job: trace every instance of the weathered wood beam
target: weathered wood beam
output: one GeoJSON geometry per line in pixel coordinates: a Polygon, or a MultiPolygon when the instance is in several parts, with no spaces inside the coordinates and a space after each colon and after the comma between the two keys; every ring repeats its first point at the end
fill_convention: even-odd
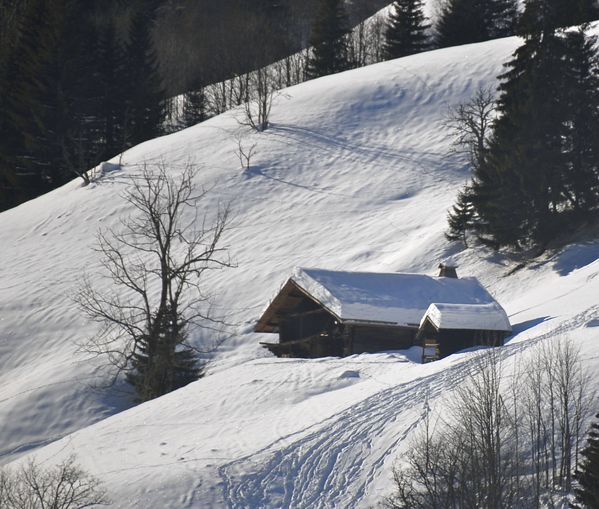
{"type": "Polygon", "coordinates": [[[328,314],[328,313],[325,309],[319,308],[320,309],[316,309],[302,312],[288,314],[287,317],[291,318],[295,318],[304,317],[316,314],[328,314]]]}

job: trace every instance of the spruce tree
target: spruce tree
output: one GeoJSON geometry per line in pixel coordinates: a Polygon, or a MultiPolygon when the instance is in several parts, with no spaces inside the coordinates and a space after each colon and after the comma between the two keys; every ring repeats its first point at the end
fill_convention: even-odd
{"type": "Polygon", "coordinates": [[[396,0],[393,4],[385,34],[385,53],[386,59],[393,59],[421,52],[426,50],[428,46],[428,38],[427,31],[430,26],[426,22],[423,12],[422,0],[396,0]]]}
{"type": "Polygon", "coordinates": [[[102,149],[102,133],[100,113],[100,97],[99,76],[97,67],[98,37],[96,28],[93,23],[94,3],[86,0],[53,0],[54,9],[61,8],[61,20],[54,51],[47,67],[46,111],[49,115],[45,122],[48,127],[44,129],[44,146],[50,149],[42,158],[56,168],[55,183],[59,185],[77,176],[81,177],[87,182],[87,170],[98,162],[102,149]]]}
{"type": "Polygon", "coordinates": [[[207,103],[204,90],[201,86],[198,90],[190,91],[184,94],[184,102],[182,116],[182,127],[186,128],[190,127],[207,119],[207,103]]]}
{"type": "Polygon", "coordinates": [[[99,35],[97,60],[98,68],[98,82],[100,89],[100,116],[103,124],[102,131],[103,146],[101,160],[107,160],[125,149],[125,115],[128,106],[127,87],[123,85],[128,78],[126,55],[123,46],[119,40],[113,23],[110,19],[102,28],[99,35]]]}
{"type": "Polygon", "coordinates": [[[490,38],[498,38],[511,36],[516,33],[518,17],[518,0],[492,0],[487,3],[485,18],[485,22],[487,27],[487,31],[490,38]]]}
{"type": "Polygon", "coordinates": [[[332,74],[348,70],[351,66],[349,61],[346,35],[349,31],[343,0],[320,0],[318,11],[312,29],[310,41],[312,52],[308,60],[307,69],[307,74],[310,79],[332,74]]]}
{"type": "Polygon", "coordinates": [[[563,89],[563,41],[553,33],[547,33],[542,37],[531,38],[515,52],[515,57],[508,65],[508,72],[502,76],[501,93],[498,104],[499,118],[496,123],[486,162],[475,178],[475,190],[477,195],[491,193],[491,199],[485,203],[481,202],[479,213],[488,223],[492,237],[501,245],[523,247],[530,244],[543,246],[555,235],[561,201],[560,176],[565,163],[561,142],[565,135],[563,89]]]}
{"type": "Polygon", "coordinates": [[[565,27],[582,24],[599,18],[599,5],[593,0],[527,0],[525,3],[525,8],[520,21],[520,32],[525,33],[530,33],[541,30],[549,30],[561,27],[565,27]]]}
{"type": "Polygon", "coordinates": [[[435,26],[436,36],[436,45],[439,47],[446,47],[466,44],[488,40],[490,37],[486,24],[483,0],[446,0],[442,5],[437,22],[435,26]]]}
{"type": "Polygon", "coordinates": [[[467,232],[472,229],[473,222],[475,218],[475,210],[472,202],[471,189],[467,185],[463,190],[458,193],[458,197],[456,203],[448,213],[448,230],[446,233],[446,238],[451,241],[461,241],[467,247],[467,232]]]}
{"type": "Polygon", "coordinates": [[[7,90],[3,100],[4,119],[0,128],[7,136],[3,136],[2,155],[11,159],[18,175],[27,176],[20,179],[30,194],[34,196],[62,184],[77,175],[85,177],[85,171],[96,162],[99,140],[95,62],[95,34],[89,2],[81,0],[32,0],[24,14],[20,38],[8,63],[10,67],[7,90]]]}
{"type": "Polygon", "coordinates": [[[568,208],[574,211],[576,221],[582,220],[599,207],[599,62],[597,38],[588,36],[583,29],[569,31],[564,34],[566,50],[564,70],[564,85],[565,95],[564,99],[565,123],[568,127],[563,149],[566,162],[562,176],[564,191],[568,208]]]}
{"type": "Polygon", "coordinates": [[[41,149],[40,139],[44,107],[43,100],[45,85],[43,73],[53,47],[54,13],[47,0],[32,0],[25,10],[21,22],[19,41],[7,58],[2,95],[0,99],[0,142],[1,164],[8,173],[12,170],[12,177],[17,180],[21,198],[27,199],[50,189],[47,177],[37,164],[37,155],[41,149]]]}
{"type": "Polygon", "coordinates": [[[157,312],[149,333],[139,344],[139,350],[133,353],[132,370],[126,374],[126,379],[134,388],[140,402],[147,401],[161,396],[186,385],[198,379],[202,373],[196,353],[186,342],[186,326],[171,306],[157,312]]]}
{"type": "Polygon", "coordinates": [[[599,412],[595,418],[595,422],[592,423],[585,448],[581,452],[582,459],[579,464],[575,476],[578,485],[574,490],[576,497],[576,504],[573,506],[577,508],[594,509],[599,509],[599,412]]]}
{"type": "Polygon", "coordinates": [[[11,39],[6,26],[1,43],[3,43],[0,49],[0,211],[8,208],[26,198],[18,174],[16,156],[22,149],[24,132],[13,128],[15,119],[19,114],[19,103],[18,99],[22,88],[17,85],[22,81],[21,77],[23,70],[23,61],[19,54],[23,44],[20,35],[23,28],[23,20],[21,19],[18,27],[14,28],[11,39]]]}
{"type": "Polygon", "coordinates": [[[109,18],[115,13],[109,12],[118,0],[30,0],[22,5],[18,18],[20,23],[11,45],[0,52],[0,175],[0,188],[4,184],[11,196],[2,208],[38,195],[64,183],[77,175],[87,180],[86,171],[100,160],[114,155],[123,149],[124,115],[134,110],[134,100],[142,96],[145,89],[129,78],[135,74],[125,75],[123,71],[132,69],[125,62],[113,29],[98,30],[98,19],[109,18]],[[126,105],[125,94],[130,100],[126,105]]]}
{"type": "Polygon", "coordinates": [[[127,66],[126,96],[127,94],[126,125],[124,134],[126,146],[135,145],[163,134],[163,124],[166,112],[164,107],[165,93],[158,70],[157,58],[153,46],[151,35],[151,30],[156,15],[155,8],[144,6],[138,8],[133,17],[131,23],[126,54],[127,66]]]}
{"type": "Polygon", "coordinates": [[[547,23],[542,11],[535,18],[539,24],[525,37],[525,43],[516,51],[501,79],[498,118],[485,156],[474,170],[473,180],[466,195],[475,212],[470,228],[480,240],[494,247],[507,246],[521,248],[533,246],[543,247],[558,235],[589,219],[599,207],[599,93],[599,66],[595,53],[596,41],[586,36],[584,30],[562,33],[547,23]]]}
{"type": "Polygon", "coordinates": [[[439,18],[435,27],[436,35],[436,45],[440,47],[446,47],[485,41],[494,38],[512,35],[514,31],[517,17],[517,0],[446,0],[441,9],[439,18]]]}

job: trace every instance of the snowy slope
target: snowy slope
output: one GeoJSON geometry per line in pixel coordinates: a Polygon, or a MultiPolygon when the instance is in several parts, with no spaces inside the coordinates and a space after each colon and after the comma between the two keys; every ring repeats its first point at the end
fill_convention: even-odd
{"type": "MultiPolygon", "coordinates": [[[[257,344],[272,337],[251,333],[254,322],[296,265],[342,270],[419,272],[435,276],[438,263],[449,257],[459,265],[458,274],[481,279],[509,314],[515,335],[504,355],[513,359],[544,338],[566,333],[579,342],[590,365],[599,367],[599,260],[599,243],[576,244],[543,263],[506,276],[510,264],[501,257],[448,245],[443,236],[446,212],[468,174],[461,158],[448,155],[450,139],[442,121],[447,107],[468,99],[480,85],[492,85],[518,41],[506,39],[414,56],[313,81],[288,89],[274,101],[271,130],[257,135],[240,127],[235,110],[182,132],[142,144],[124,153],[122,169],[108,172],[87,188],[76,182],[0,215],[0,459],[6,463],[25,451],[59,439],[34,453],[51,463],[75,452],[83,466],[105,481],[116,507],[162,508],[199,507],[369,507],[388,490],[390,466],[421,418],[424,394],[437,404],[461,380],[472,353],[462,353],[431,365],[417,365],[401,354],[362,355],[347,359],[297,360],[274,359],[257,344]],[[201,166],[197,182],[211,189],[205,205],[209,214],[221,202],[231,202],[235,220],[224,240],[239,268],[212,273],[205,284],[217,294],[216,309],[238,324],[218,352],[207,377],[170,395],[108,417],[128,406],[126,395],[114,390],[102,392],[89,387],[98,377],[96,362],[76,353],[78,344],[95,332],[70,301],[85,271],[103,288],[93,247],[97,228],[118,228],[120,218],[133,213],[120,196],[142,165],[163,162],[176,174],[189,163],[201,166]],[[240,169],[236,152],[238,136],[246,146],[257,144],[250,171],[240,169]]],[[[201,329],[192,332],[198,346],[214,340],[201,329]]]]}

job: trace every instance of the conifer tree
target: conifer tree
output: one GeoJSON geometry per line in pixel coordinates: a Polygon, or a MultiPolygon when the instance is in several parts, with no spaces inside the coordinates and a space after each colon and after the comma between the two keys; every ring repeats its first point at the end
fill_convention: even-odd
{"type": "Polygon", "coordinates": [[[114,25],[110,20],[100,31],[98,43],[98,80],[100,100],[100,115],[103,123],[102,134],[103,145],[101,159],[106,160],[121,152],[125,147],[124,141],[125,125],[125,113],[127,109],[127,87],[123,85],[128,78],[126,57],[124,49],[117,36],[114,25]]]}
{"type": "Polygon", "coordinates": [[[499,117],[494,124],[494,130],[485,156],[474,170],[473,180],[466,195],[475,212],[471,227],[480,240],[494,247],[505,246],[520,248],[531,246],[543,247],[560,233],[585,221],[596,211],[599,203],[599,153],[598,149],[599,127],[599,65],[595,53],[596,41],[586,36],[585,31],[562,33],[555,30],[539,12],[535,19],[540,23],[525,38],[525,43],[517,49],[502,76],[498,106],[499,117]]]}
{"type": "Polygon", "coordinates": [[[459,192],[456,204],[452,208],[449,212],[447,217],[448,223],[448,230],[446,233],[446,238],[451,241],[461,241],[467,247],[467,232],[472,229],[473,222],[475,217],[475,210],[473,206],[470,187],[466,186],[463,190],[459,192]]]}
{"type": "Polygon", "coordinates": [[[575,477],[577,481],[578,485],[574,490],[577,504],[573,506],[577,508],[594,509],[599,509],[599,413],[595,417],[596,421],[592,423],[589,433],[586,446],[581,453],[582,459],[578,465],[575,477]]]}
{"type": "Polygon", "coordinates": [[[436,34],[436,45],[439,47],[447,47],[483,41],[490,38],[485,21],[485,14],[481,0],[446,0],[442,5],[435,28],[436,34]]]}
{"type": "Polygon", "coordinates": [[[46,0],[32,0],[24,11],[21,23],[19,41],[7,57],[2,94],[0,98],[0,163],[7,173],[13,168],[12,178],[20,189],[22,198],[33,196],[49,189],[46,175],[37,167],[35,155],[40,149],[40,128],[42,124],[44,84],[42,77],[52,46],[54,26],[53,19],[54,13],[46,0]]]}
{"type": "MultiPolygon", "coordinates": [[[[142,53],[141,46],[149,47],[149,24],[132,23],[128,62],[110,22],[99,28],[100,19],[110,19],[119,0],[29,0],[19,5],[18,28],[13,27],[11,43],[0,50],[0,176],[0,187],[7,187],[6,200],[0,207],[4,208],[47,191],[78,175],[87,181],[87,170],[101,160],[112,156],[124,148],[126,134],[129,130],[134,143],[159,134],[162,123],[161,104],[152,93],[158,90],[155,63],[146,52],[140,60],[135,53],[142,53]]],[[[140,11],[153,12],[145,2],[140,11]]]]}
{"type": "Polygon", "coordinates": [[[3,95],[3,120],[1,128],[7,136],[2,136],[5,143],[0,150],[4,158],[11,159],[18,176],[27,176],[19,179],[30,195],[34,196],[63,183],[77,175],[86,177],[85,171],[94,163],[98,153],[99,140],[95,62],[95,44],[96,36],[91,19],[91,3],[80,0],[32,0],[25,11],[19,40],[7,64],[10,69],[7,73],[7,93],[3,95]]]}
{"type": "Polygon", "coordinates": [[[127,63],[128,73],[126,85],[128,105],[126,111],[125,145],[130,146],[160,136],[163,132],[163,122],[165,118],[165,109],[164,104],[165,94],[158,71],[157,57],[153,48],[151,36],[151,29],[156,14],[155,9],[144,6],[138,8],[133,17],[131,24],[127,49],[127,63]]]}
{"type": "Polygon", "coordinates": [[[184,94],[184,103],[182,117],[182,126],[186,128],[194,125],[207,119],[207,105],[205,92],[202,86],[197,90],[190,91],[184,94]]]}
{"type": "Polygon", "coordinates": [[[315,78],[348,70],[351,66],[349,61],[346,35],[349,30],[343,0],[320,0],[318,11],[312,29],[310,43],[312,50],[307,66],[307,74],[309,78],[315,78]]]}
{"type": "Polygon", "coordinates": [[[199,365],[197,356],[186,341],[186,329],[185,325],[169,305],[166,308],[157,312],[153,328],[145,338],[139,342],[138,351],[133,355],[131,371],[127,373],[126,379],[135,389],[139,401],[147,401],[161,396],[186,385],[198,379],[201,375],[201,369],[199,365]]]}
{"type": "Polygon", "coordinates": [[[495,236],[499,243],[522,247],[527,244],[544,245],[552,238],[556,230],[561,199],[561,176],[565,163],[561,141],[566,135],[564,120],[565,112],[562,56],[564,51],[563,40],[551,31],[539,37],[531,37],[509,65],[508,72],[504,74],[499,105],[500,118],[496,122],[494,134],[489,150],[488,164],[485,171],[496,173],[499,178],[497,189],[505,199],[502,204],[499,197],[493,203],[494,210],[487,216],[496,231],[495,236]]]}
{"type": "Polygon", "coordinates": [[[78,176],[88,183],[87,170],[97,162],[102,150],[100,108],[100,94],[96,58],[98,51],[97,32],[93,23],[94,3],[84,0],[53,0],[52,4],[59,16],[54,49],[46,66],[45,113],[42,145],[48,150],[41,153],[41,164],[49,164],[54,170],[53,180],[56,186],[78,176]]]}
{"type": "Polygon", "coordinates": [[[426,22],[423,12],[422,0],[396,0],[393,4],[393,8],[390,15],[385,35],[385,51],[386,59],[393,59],[421,52],[426,50],[428,46],[428,38],[427,31],[430,26],[426,22]]]}
{"type": "Polygon", "coordinates": [[[519,15],[518,10],[518,0],[492,0],[487,3],[485,16],[488,34],[490,38],[498,38],[511,36],[515,34],[519,15]]]}
{"type": "Polygon", "coordinates": [[[599,5],[593,0],[527,0],[525,3],[525,8],[520,21],[520,32],[525,33],[531,33],[541,30],[550,30],[556,28],[582,24],[599,18],[599,5]]]}
{"type": "Polygon", "coordinates": [[[567,206],[573,210],[578,220],[584,219],[585,215],[599,207],[599,62],[597,37],[588,36],[583,29],[569,31],[564,34],[566,48],[564,78],[565,123],[568,127],[563,150],[566,161],[562,177],[567,206]]]}
{"type": "Polygon", "coordinates": [[[517,14],[517,0],[446,0],[442,7],[435,27],[436,33],[436,44],[440,47],[446,47],[485,41],[493,38],[513,35],[517,14]]]}

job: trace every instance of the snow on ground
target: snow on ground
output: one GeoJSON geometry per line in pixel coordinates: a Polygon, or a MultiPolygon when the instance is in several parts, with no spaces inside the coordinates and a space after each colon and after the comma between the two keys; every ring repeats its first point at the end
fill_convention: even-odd
{"type": "MultiPolygon", "coordinates": [[[[289,360],[273,358],[257,344],[273,337],[251,333],[255,320],[296,265],[329,269],[436,274],[438,262],[448,259],[458,264],[458,275],[478,277],[509,314],[515,335],[503,352],[507,359],[522,357],[538,341],[567,334],[580,344],[587,363],[596,371],[599,364],[599,241],[573,245],[544,262],[507,275],[512,265],[500,256],[448,245],[443,236],[446,212],[468,174],[461,158],[448,154],[450,140],[443,121],[447,107],[468,99],[478,87],[492,85],[518,41],[506,39],[414,56],[312,81],[284,91],[274,102],[271,129],[258,135],[238,126],[239,111],[230,112],[182,132],[142,144],[124,153],[121,170],[114,160],[91,186],[81,187],[78,181],[0,215],[0,459],[6,463],[31,450],[48,465],[74,452],[83,466],[105,482],[115,507],[162,508],[210,507],[259,508],[352,508],[373,506],[388,491],[391,466],[422,418],[424,397],[437,406],[460,383],[475,352],[464,352],[432,364],[418,365],[415,351],[354,356],[347,359],[289,360]],[[236,323],[205,378],[167,396],[130,409],[127,395],[115,390],[100,392],[89,385],[98,379],[97,362],[77,353],[78,345],[93,334],[95,326],[85,321],[71,299],[86,272],[100,288],[107,288],[93,249],[97,228],[118,228],[120,219],[133,213],[121,197],[131,177],[143,166],[164,163],[175,174],[189,164],[199,165],[198,183],[210,189],[204,209],[212,214],[221,202],[232,204],[234,220],[224,240],[239,267],[211,273],[205,283],[217,296],[214,308],[236,323]],[[245,147],[257,144],[249,171],[240,168],[236,152],[239,135],[245,147]]],[[[191,332],[198,346],[215,340],[203,330],[191,332]]]]}

